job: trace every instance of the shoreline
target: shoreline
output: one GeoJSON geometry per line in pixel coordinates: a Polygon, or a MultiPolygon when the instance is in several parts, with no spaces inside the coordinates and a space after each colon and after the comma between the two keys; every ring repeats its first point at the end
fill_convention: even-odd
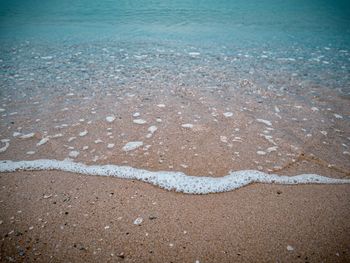
{"type": "Polygon", "coordinates": [[[41,159],[40,160],[22,161],[18,161],[4,160],[0,161],[0,173],[23,171],[51,171],[51,170],[81,174],[91,176],[113,177],[121,179],[134,179],[157,186],[166,190],[173,190],[188,194],[205,194],[227,192],[235,190],[253,183],[277,184],[282,185],[317,184],[350,184],[350,179],[341,179],[321,176],[316,174],[301,174],[293,176],[282,176],[275,174],[269,174],[254,170],[248,170],[232,171],[227,175],[222,177],[190,176],[180,172],[170,171],[151,171],[134,168],[129,166],[107,165],[88,165],[68,160],[61,161],[57,160],[41,159]]]}

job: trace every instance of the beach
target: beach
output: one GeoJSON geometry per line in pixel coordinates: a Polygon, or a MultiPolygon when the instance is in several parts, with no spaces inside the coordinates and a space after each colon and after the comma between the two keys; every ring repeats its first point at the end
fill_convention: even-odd
{"type": "MultiPolygon", "coordinates": [[[[155,72],[143,72],[143,77],[137,76],[137,82],[128,75],[126,83],[112,84],[107,81],[100,90],[97,84],[70,86],[58,82],[44,89],[36,87],[38,78],[31,86],[19,76],[14,76],[15,86],[25,85],[24,89],[10,90],[2,99],[2,160],[62,160],[96,166],[107,165],[127,166],[157,172],[158,179],[165,175],[161,171],[182,173],[189,176],[220,178],[233,171],[252,170],[263,172],[263,177],[273,174],[292,176],[303,174],[317,174],[332,179],[349,179],[349,153],[348,98],[343,93],[315,83],[303,82],[302,77],[296,73],[291,81],[282,74],[273,80],[277,84],[261,85],[261,74],[237,75],[223,70],[221,65],[205,71],[209,79],[216,79],[211,75],[221,71],[220,85],[204,86],[198,73],[180,77],[171,74],[171,69],[159,69],[159,76],[174,77],[174,81],[165,83],[164,79],[152,77],[155,72]],[[178,82],[198,77],[198,81],[181,84],[178,82]]],[[[1,261],[54,262],[319,262],[349,262],[349,185],[304,185],[252,184],[227,192],[226,187],[219,188],[223,193],[200,195],[176,193],[176,184],[183,184],[190,193],[206,192],[207,184],[201,188],[199,182],[187,185],[183,178],[170,184],[171,191],[133,179],[110,178],[58,171],[18,171],[11,173],[1,173],[1,261]]],[[[200,65],[203,61],[200,54],[182,54],[179,60],[200,65]]],[[[231,60],[243,66],[250,59],[233,56],[231,60]]],[[[54,63],[55,58],[38,57],[39,63],[54,63]]],[[[282,65],[290,65],[291,61],[281,61],[282,65]]],[[[126,178],[133,173],[122,172],[126,178]]],[[[136,57],[138,61],[148,59],[136,57]]]]}
{"type": "Polygon", "coordinates": [[[99,1],[85,0],[52,2],[5,0],[0,5],[0,262],[340,262],[350,262],[350,73],[350,55],[349,4],[343,1],[278,1],[274,0],[200,1],[99,1]]]}

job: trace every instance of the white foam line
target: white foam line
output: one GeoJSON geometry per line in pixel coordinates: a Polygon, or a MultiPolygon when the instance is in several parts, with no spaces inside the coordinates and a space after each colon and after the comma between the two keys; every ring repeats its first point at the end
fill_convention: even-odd
{"type": "Polygon", "coordinates": [[[41,159],[30,161],[12,161],[8,160],[0,161],[0,172],[14,172],[20,170],[36,171],[51,170],[56,170],[81,174],[99,176],[109,176],[124,179],[135,179],[155,185],[167,190],[172,190],[189,194],[206,194],[232,191],[252,183],[260,183],[293,185],[298,184],[350,184],[350,179],[338,179],[326,177],[314,174],[303,174],[295,176],[280,176],[273,174],[267,174],[259,171],[251,170],[245,170],[232,172],[223,177],[207,177],[189,176],[181,172],[172,172],[164,171],[154,172],[125,166],[109,165],[87,165],[66,160],[62,161],[56,160],[41,159]]]}

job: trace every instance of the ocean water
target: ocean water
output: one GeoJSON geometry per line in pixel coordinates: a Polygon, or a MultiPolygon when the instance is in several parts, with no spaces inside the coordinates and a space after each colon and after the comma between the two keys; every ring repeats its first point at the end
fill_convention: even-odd
{"type": "MultiPolygon", "coordinates": [[[[127,54],[156,56],[160,53],[184,53],[197,52],[209,59],[216,57],[224,68],[230,67],[230,63],[224,63],[228,56],[250,56],[264,67],[280,69],[280,63],[275,63],[277,59],[297,60],[293,65],[287,65],[290,69],[291,74],[296,72],[311,75],[315,75],[312,80],[321,81],[328,77],[320,76],[320,70],[326,75],[330,73],[333,80],[345,78],[348,82],[350,31],[350,5],[348,1],[313,0],[307,1],[298,0],[228,1],[211,1],[207,0],[193,1],[128,1],[106,0],[102,1],[80,0],[75,1],[61,0],[39,1],[5,0],[0,2],[0,28],[1,58],[3,62],[2,80],[6,79],[6,67],[14,57],[11,49],[19,48],[24,45],[26,50],[21,50],[23,55],[18,63],[25,64],[34,63],[27,57],[39,50],[43,57],[61,57],[65,54],[74,56],[81,51],[93,52],[96,57],[108,59],[115,64],[114,58],[106,58],[106,50],[114,54],[116,59],[122,49],[127,54]]],[[[184,61],[179,58],[172,58],[172,64],[181,68],[185,63],[191,68],[192,60],[184,61]]],[[[169,67],[168,61],[152,60],[159,67],[169,67]]],[[[248,71],[253,67],[251,61],[242,64],[243,71],[248,71]]],[[[81,56],[81,64],[87,65],[89,58],[81,56]]],[[[12,62],[17,69],[22,67],[12,62]]],[[[341,83],[342,88],[348,83],[341,83]]],[[[155,66],[149,63],[150,67],[155,66]]]]}
{"type": "Polygon", "coordinates": [[[23,160],[43,158],[56,159],[71,158],[84,163],[123,164],[146,169],[180,171],[193,175],[226,175],[231,170],[251,169],[277,173],[290,167],[294,163],[301,163],[298,173],[320,172],[337,177],[348,176],[350,149],[349,101],[350,95],[350,6],[348,1],[313,0],[211,1],[207,0],[155,1],[137,0],[133,1],[117,0],[50,0],[46,1],[2,0],[0,6],[0,159],[23,160]],[[121,149],[125,146],[137,142],[140,146],[127,153],[121,149]],[[112,116],[113,122],[106,121],[106,116],[112,116]]]}
{"type": "Polygon", "coordinates": [[[278,0],[246,1],[241,0],[233,1],[226,0],[216,1],[203,0],[197,1],[192,0],[188,1],[151,1],[137,0],[133,1],[113,0],[95,1],[89,0],[63,1],[53,0],[44,2],[37,0],[30,1],[18,0],[11,1],[5,0],[0,4],[1,40],[14,38],[19,40],[34,39],[58,41],[80,41],[87,42],[106,38],[121,41],[181,41],[188,44],[205,45],[248,45],[252,43],[265,46],[302,44],[300,45],[320,46],[349,47],[349,27],[350,5],[348,1],[312,0],[308,1],[296,0],[282,1],[278,0]]]}

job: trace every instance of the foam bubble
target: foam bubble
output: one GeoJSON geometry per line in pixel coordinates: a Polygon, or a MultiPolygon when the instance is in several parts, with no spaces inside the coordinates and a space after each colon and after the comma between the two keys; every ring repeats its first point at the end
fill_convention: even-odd
{"type": "Polygon", "coordinates": [[[131,179],[143,181],[167,190],[172,190],[189,194],[205,194],[231,191],[253,183],[260,183],[292,185],[303,184],[350,184],[350,179],[338,179],[326,177],[314,174],[304,174],[293,176],[280,176],[273,174],[267,174],[261,171],[249,170],[245,170],[230,172],[227,176],[221,177],[206,177],[189,176],[181,172],[175,172],[163,171],[155,172],[133,168],[128,166],[106,165],[87,165],[66,160],[63,161],[42,159],[31,161],[14,161],[8,160],[4,161],[0,161],[0,172],[12,172],[20,170],[34,171],[55,170],[97,176],[109,176],[124,179],[131,179]]]}

